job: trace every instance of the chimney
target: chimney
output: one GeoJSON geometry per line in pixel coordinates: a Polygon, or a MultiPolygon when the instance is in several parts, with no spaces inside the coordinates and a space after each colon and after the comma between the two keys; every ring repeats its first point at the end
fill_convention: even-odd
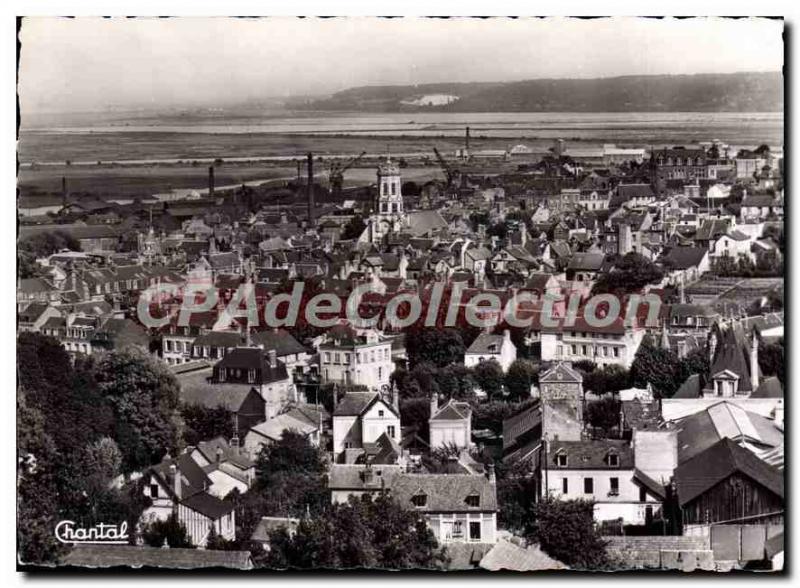
{"type": "Polygon", "coordinates": [[[178,471],[176,465],[172,464],[169,469],[174,481],[174,492],[178,499],[180,500],[182,496],[182,484],[180,472],[178,471]]]}
{"type": "Polygon", "coordinates": [[[269,363],[271,368],[276,368],[277,366],[277,353],[275,349],[270,349],[268,352],[269,363]]]}
{"type": "Polygon", "coordinates": [[[307,187],[308,209],[308,228],[313,229],[315,225],[314,220],[314,191],[313,193],[314,185],[313,162],[313,155],[310,151],[307,155],[307,168],[308,178],[307,187]]]}
{"type": "Polygon", "coordinates": [[[489,463],[491,464],[486,464],[486,474],[488,479],[491,484],[496,484],[495,467],[493,463],[489,463]]]}
{"type": "Polygon", "coordinates": [[[209,196],[214,196],[214,192],[215,186],[214,187],[215,180],[214,173],[214,165],[208,167],[208,182],[209,196]]]}
{"type": "Polygon", "coordinates": [[[756,391],[759,385],[759,372],[758,351],[759,343],[757,333],[754,328],[752,331],[752,338],[750,358],[750,375],[752,392],[756,391]]]}
{"type": "Polygon", "coordinates": [[[430,417],[432,418],[435,414],[438,409],[438,398],[436,393],[432,393],[430,401],[430,417]]]}
{"type": "Polygon", "coordinates": [[[468,154],[470,147],[470,130],[469,126],[466,127],[465,144],[465,152],[466,150],[465,156],[468,156],[468,154]]]}
{"type": "Polygon", "coordinates": [[[67,186],[66,177],[62,175],[62,208],[67,206],[67,186]]]}

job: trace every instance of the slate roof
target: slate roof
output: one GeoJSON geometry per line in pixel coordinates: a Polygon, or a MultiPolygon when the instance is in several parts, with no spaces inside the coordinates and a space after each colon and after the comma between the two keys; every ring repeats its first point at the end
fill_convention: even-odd
{"type": "Polygon", "coordinates": [[[675,478],[680,506],[685,505],[737,472],[751,479],[781,498],[784,498],[784,481],[782,472],[766,463],[748,450],[741,447],[732,440],[725,438],[688,461],[680,465],[675,471],[675,478]]]}
{"type": "Polygon", "coordinates": [[[683,270],[698,266],[708,253],[708,249],[701,247],[681,246],[677,246],[671,248],[661,259],[662,262],[667,262],[672,269],[683,270]]]}
{"type": "Polygon", "coordinates": [[[602,469],[621,470],[632,469],[634,465],[634,455],[632,446],[626,441],[613,439],[605,439],[601,440],[563,441],[552,441],[549,450],[549,469],[562,469],[566,470],[583,469],[602,469]],[[556,463],[556,456],[560,453],[565,453],[567,457],[567,467],[558,467],[556,463]],[[618,457],[618,466],[609,465],[608,456],[614,452],[618,457]]]}
{"type": "Polygon", "coordinates": [[[447,403],[437,409],[437,412],[429,420],[463,420],[471,418],[472,409],[470,404],[466,402],[458,402],[450,399],[447,403]]]}
{"type": "Polygon", "coordinates": [[[602,269],[605,258],[605,254],[601,253],[590,253],[575,253],[572,257],[569,263],[568,268],[572,270],[595,271],[599,271],[602,269]]]}
{"type": "Polygon", "coordinates": [[[219,384],[212,384],[208,380],[212,373],[210,368],[176,376],[180,384],[180,398],[182,402],[191,405],[198,405],[213,409],[221,406],[232,412],[238,412],[242,404],[253,389],[252,385],[231,383],[219,384]]]}
{"type": "Polygon", "coordinates": [[[306,348],[297,341],[288,331],[280,329],[272,330],[260,331],[252,333],[251,338],[254,345],[263,345],[265,351],[275,350],[278,357],[284,357],[289,355],[306,353],[306,348]]]}
{"type": "Polygon", "coordinates": [[[200,568],[225,568],[247,570],[253,567],[249,551],[202,550],[186,548],[170,548],[166,549],[146,546],[90,544],[80,544],[73,546],[67,554],[60,559],[61,565],[68,566],[99,568],[109,568],[114,567],[191,569],[200,568]]]}
{"type": "Polygon", "coordinates": [[[738,405],[731,402],[722,401],[706,409],[686,417],[678,421],[678,457],[679,463],[685,462],[714,445],[721,439],[726,438],[753,443],[762,446],[774,447],[784,443],[784,434],[775,426],[774,421],[755,413],[749,412],[738,405]]]}
{"type": "Polygon", "coordinates": [[[208,493],[202,492],[193,495],[181,500],[182,504],[191,509],[204,515],[212,520],[216,520],[234,510],[234,503],[231,501],[222,500],[208,493]]]}
{"type": "Polygon", "coordinates": [[[391,487],[395,478],[402,473],[400,466],[383,465],[370,467],[372,478],[363,475],[368,466],[348,464],[332,464],[329,469],[328,476],[328,490],[373,490],[377,491],[384,487],[391,487]]]}
{"type": "MultiPolygon", "coordinates": [[[[333,416],[359,416],[365,412],[370,406],[380,398],[379,392],[347,392],[338,402],[334,410],[333,416]]],[[[394,413],[394,408],[388,403],[387,404],[394,413]]]]}
{"type": "Polygon", "coordinates": [[[405,508],[425,513],[470,512],[497,511],[496,489],[484,475],[458,474],[414,474],[406,473],[396,476],[391,485],[387,485],[393,497],[405,508]],[[427,501],[424,507],[416,507],[412,502],[412,497],[421,494],[427,495],[427,501]],[[467,505],[467,497],[476,493],[479,497],[479,507],[471,507],[467,505]]]}
{"type": "Polygon", "coordinates": [[[503,334],[492,334],[483,332],[477,337],[466,351],[467,354],[493,354],[500,355],[503,343],[505,339],[503,334]]]}
{"type": "Polygon", "coordinates": [[[406,230],[415,237],[420,237],[428,235],[433,232],[446,228],[448,225],[446,221],[438,211],[432,210],[422,210],[407,213],[408,226],[406,230]]]}

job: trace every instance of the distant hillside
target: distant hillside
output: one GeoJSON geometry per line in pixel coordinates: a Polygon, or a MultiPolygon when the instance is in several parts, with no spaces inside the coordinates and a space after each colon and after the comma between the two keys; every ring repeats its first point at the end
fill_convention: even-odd
{"type": "Polygon", "coordinates": [[[287,107],[305,110],[389,112],[687,112],[779,112],[784,110],[782,73],[757,73],[633,76],[593,79],[543,79],[502,83],[442,83],[411,86],[370,86],[347,89],[324,99],[295,101],[287,107]],[[446,100],[433,98],[445,95],[451,97],[446,100]]]}

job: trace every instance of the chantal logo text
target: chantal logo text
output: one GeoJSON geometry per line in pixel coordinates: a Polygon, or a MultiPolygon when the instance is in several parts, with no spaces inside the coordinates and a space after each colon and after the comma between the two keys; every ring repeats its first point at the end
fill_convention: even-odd
{"type": "Polygon", "coordinates": [[[65,520],[59,522],[55,529],[55,535],[59,542],[70,544],[84,543],[97,544],[127,544],[129,537],[127,531],[128,525],[127,521],[123,522],[119,525],[115,525],[100,523],[90,528],[76,527],[74,521],[65,520]]]}

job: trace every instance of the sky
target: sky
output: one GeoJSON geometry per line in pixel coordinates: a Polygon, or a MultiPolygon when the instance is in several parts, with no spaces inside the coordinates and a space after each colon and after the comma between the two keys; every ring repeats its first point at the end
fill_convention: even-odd
{"type": "Polygon", "coordinates": [[[25,17],[20,32],[19,93],[21,109],[28,112],[88,112],[130,107],[207,107],[297,95],[324,95],[355,86],[441,82],[508,81],[541,78],[591,78],[638,74],[728,73],[746,71],[780,71],[783,64],[782,21],[762,19],[671,19],[613,18],[590,20],[558,18],[533,18],[449,19],[348,17],[331,19],[279,17],[244,19],[221,17],[135,18],[80,18],[25,17]]]}

